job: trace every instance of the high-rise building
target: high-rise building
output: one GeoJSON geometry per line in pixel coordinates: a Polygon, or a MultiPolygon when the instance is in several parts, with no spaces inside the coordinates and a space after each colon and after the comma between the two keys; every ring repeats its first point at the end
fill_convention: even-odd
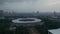
{"type": "Polygon", "coordinates": [[[0,19],[4,19],[4,14],[3,10],[0,10],[0,19]]]}
{"type": "Polygon", "coordinates": [[[39,14],[39,11],[35,12],[38,14],[39,14]]]}
{"type": "Polygon", "coordinates": [[[37,10],[36,15],[39,16],[39,11],[38,12],[37,10]]]}
{"type": "Polygon", "coordinates": [[[56,16],[56,11],[54,11],[54,15],[56,18],[57,14],[56,16]]]}
{"type": "Polygon", "coordinates": [[[0,10],[0,17],[4,16],[3,15],[3,10],[0,10]]]}

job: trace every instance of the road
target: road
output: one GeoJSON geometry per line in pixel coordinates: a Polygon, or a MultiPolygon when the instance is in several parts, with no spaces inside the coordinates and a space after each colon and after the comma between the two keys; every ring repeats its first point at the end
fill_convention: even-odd
{"type": "Polygon", "coordinates": [[[29,28],[29,34],[41,34],[34,28],[29,28]]]}

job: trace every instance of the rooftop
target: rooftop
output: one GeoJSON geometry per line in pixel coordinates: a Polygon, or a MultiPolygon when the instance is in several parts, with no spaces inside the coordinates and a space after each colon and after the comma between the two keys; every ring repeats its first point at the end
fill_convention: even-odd
{"type": "Polygon", "coordinates": [[[41,19],[33,18],[19,18],[11,21],[14,23],[34,23],[41,22],[41,19]]]}

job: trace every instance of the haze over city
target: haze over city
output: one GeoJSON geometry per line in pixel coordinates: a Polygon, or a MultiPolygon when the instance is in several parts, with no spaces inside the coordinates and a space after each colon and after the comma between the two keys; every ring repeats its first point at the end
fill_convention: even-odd
{"type": "Polygon", "coordinates": [[[60,34],[60,0],[0,0],[0,34],[60,34]]]}
{"type": "Polygon", "coordinates": [[[57,12],[59,12],[60,10],[60,0],[0,0],[0,9],[5,10],[13,10],[17,12],[30,12],[39,10],[41,12],[53,12],[55,10],[57,12]]]}

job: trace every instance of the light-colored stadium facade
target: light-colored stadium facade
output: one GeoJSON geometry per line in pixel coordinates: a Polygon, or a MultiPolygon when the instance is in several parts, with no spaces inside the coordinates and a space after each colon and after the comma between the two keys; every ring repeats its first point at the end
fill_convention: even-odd
{"type": "Polygon", "coordinates": [[[27,27],[31,26],[40,25],[42,24],[41,19],[33,18],[17,18],[19,19],[12,20],[13,24],[13,26],[18,26],[16,27],[22,26],[27,27]]]}

